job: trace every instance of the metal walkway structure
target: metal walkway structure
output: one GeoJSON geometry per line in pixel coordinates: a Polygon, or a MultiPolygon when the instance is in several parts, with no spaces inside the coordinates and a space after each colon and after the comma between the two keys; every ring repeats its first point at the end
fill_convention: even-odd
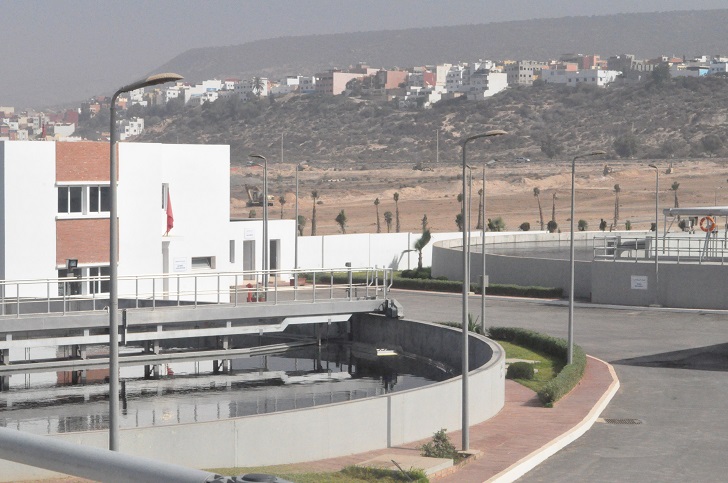
{"type": "MultiPolygon", "coordinates": [[[[224,273],[194,273],[119,277],[120,343],[139,350],[124,351],[119,364],[150,364],[150,371],[158,372],[159,364],[182,360],[219,359],[222,365],[230,357],[283,349],[313,341],[291,342],[262,347],[232,347],[231,336],[283,332],[288,326],[304,324],[325,324],[348,321],[354,314],[380,312],[395,316],[402,315],[389,295],[393,270],[382,268],[347,268],[342,269],[224,273]],[[199,349],[164,352],[164,346],[183,341],[193,341],[199,349]]],[[[13,281],[0,281],[0,376],[21,373],[63,370],[80,371],[90,368],[108,367],[108,356],[89,356],[87,346],[109,344],[108,294],[102,292],[108,283],[108,277],[85,278],[13,281]],[[57,347],[57,359],[34,360],[28,356],[33,347],[57,347]],[[10,350],[26,353],[25,359],[10,358],[10,350]]]]}

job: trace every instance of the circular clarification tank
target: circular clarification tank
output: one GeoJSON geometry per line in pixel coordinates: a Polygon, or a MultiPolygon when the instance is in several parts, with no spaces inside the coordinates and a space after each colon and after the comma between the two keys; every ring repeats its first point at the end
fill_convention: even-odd
{"type": "MultiPolygon", "coordinates": [[[[160,366],[160,376],[156,379],[144,379],[144,366],[121,367],[121,428],[133,428],[219,420],[331,404],[415,388],[450,378],[459,374],[458,370],[421,356],[394,353],[369,346],[330,343],[301,347],[274,354],[231,359],[229,372],[213,374],[213,361],[178,362],[160,366]]],[[[0,425],[36,434],[45,434],[108,429],[108,370],[87,370],[85,384],[72,384],[69,372],[11,375],[9,391],[0,392],[0,425]]]]}

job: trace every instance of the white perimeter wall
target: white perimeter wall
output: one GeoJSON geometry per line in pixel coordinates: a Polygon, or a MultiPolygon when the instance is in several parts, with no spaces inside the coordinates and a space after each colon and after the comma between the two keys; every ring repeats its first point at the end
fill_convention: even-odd
{"type": "Polygon", "coordinates": [[[4,228],[4,242],[1,247],[4,269],[1,278],[15,280],[56,278],[56,232],[57,194],[55,182],[55,142],[31,142],[9,141],[0,143],[0,160],[2,172],[2,182],[0,186],[2,193],[2,208],[0,212],[0,223],[4,228]]]}

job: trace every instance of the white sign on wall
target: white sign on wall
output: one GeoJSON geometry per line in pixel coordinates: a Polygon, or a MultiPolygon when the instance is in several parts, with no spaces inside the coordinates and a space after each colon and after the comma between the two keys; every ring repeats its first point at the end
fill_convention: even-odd
{"type": "Polygon", "coordinates": [[[648,290],[648,276],[639,276],[631,275],[631,288],[639,290],[648,290]]]}
{"type": "Polygon", "coordinates": [[[244,239],[247,240],[254,240],[255,238],[255,230],[251,228],[245,228],[244,233],[244,239]]]}
{"type": "Polygon", "coordinates": [[[174,258],[173,263],[173,271],[176,272],[187,272],[189,269],[188,258],[186,257],[177,257],[179,258],[174,258]]]}

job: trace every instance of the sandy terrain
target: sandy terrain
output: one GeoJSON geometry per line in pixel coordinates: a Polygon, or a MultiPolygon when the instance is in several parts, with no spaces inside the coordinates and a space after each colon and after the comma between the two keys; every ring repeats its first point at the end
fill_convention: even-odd
{"type": "MultiPolygon", "coordinates": [[[[459,210],[457,195],[461,190],[460,167],[452,165],[435,167],[432,171],[412,170],[410,164],[405,168],[385,168],[362,171],[326,168],[300,171],[300,211],[307,219],[305,235],[309,235],[312,209],[311,190],[317,189],[322,203],[317,206],[317,234],[341,233],[334,217],[344,208],[347,218],[347,233],[376,233],[376,219],[374,199],[378,197],[382,231],[387,232],[384,211],[396,212],[392,194],[399,193],[401,231],[421,231],[421,218],[426,214],[433,232],[456,231],[455,217],[459,210]]],[[[668,161],[632,160],[628,161],[578,160],[576,184],[576,220],[585,219],[590,229],[597,229],[601,218],[613,224],[615,201],[614,184],[620,184],[619,221],[617,227],[624,230],[625,220],[630,220],[634,229],[646,229],[654,218],[655,171],[647,166],[654,161],[660,168],[659,209],[674,206],[673,182],[681,183],[677,192],[680,206],[728,205],[728,160],[724,159],[673,160],[673,173],[667,174],[668,161]],[[602,173],[606,163],[614,170],[606,176],[602,173]]],[[[555,192],[556,220],[562,230],[569,229],[570,189],[570,161],[538,162],[504,165],[496,164],[486,170],[486,218],[501,216],[510,230],[517,230],[521,223],[529,222],[532,229],[539,229],[539,211],[533,189],[538,186],[545,224],[551,217],[553,196],[555,192]]],[[[276,166],[271,172],[271,194],[285,193],[284,218],[294,218],[294,186],[288,186],[294,175],[293,168],[276,166]]],[[[476,226],[478,209],[478,191],[482,186],[482,168],[474,170],[472,208],[472,228],[476,226]]],[[[232,199],[232,215],[247,217],[251,208],[246,207],[244,200],[232,199]]],[[[269,213],[271,218],[280,218],[280,205],[277,200],[269,213]]],[[[257,215],[263,216],[258,206],[257,215]]]]}

